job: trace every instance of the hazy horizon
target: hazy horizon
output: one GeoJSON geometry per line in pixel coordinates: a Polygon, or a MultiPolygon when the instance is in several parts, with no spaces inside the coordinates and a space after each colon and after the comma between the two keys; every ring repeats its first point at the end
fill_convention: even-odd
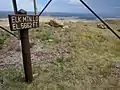
{"type": "MultiPolygon", "coordinates": [[[[73,12],[75,13],[69,12],[45,12],[41,15],[44,16],[51,16],[61,18],[68,18],[81,19],[91,20],[95,20],[97,18],[91,13],[77,13],[73,12]]],[[[120,15],[113,14],[109,14],[97,13],[99,16],[105,19],[108,18],[120,18],[120,15]]],[[[0,11],[0,18],[8,18],[8,16],[9,14],[13,14],[15,12],[11,11],[0,11]]],[[[32,11],[28,11],[28,14],[32,14],[33,16],[34,12],[32,11]]]]}

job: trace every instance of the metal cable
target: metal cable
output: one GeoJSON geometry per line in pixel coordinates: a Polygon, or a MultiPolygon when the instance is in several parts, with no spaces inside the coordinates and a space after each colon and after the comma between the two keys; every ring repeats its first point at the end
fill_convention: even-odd
{"type": "Polygon", "coordinates": [[[51,2],[53,0],[49,0],[49,1],[42,10],[39,14],[40,17],[41,15],[51,2]]]}
{"type": "Polygon", "coordinates": [[[116,37],[120,39],[120,37],[109,25],[96,14],[86,3],[82,0],[79,1],[88,8],[100,21],[113,33],[116,37]]]}
{"type": "MultiPolygon", "coordinates": [[[[108,24],[103,20],[101,20],[103,19],[99,17],[87,4],[82,0],[79,1],[88,8],[100,21],[113,33],[116,37],[120,39],[120,37],[108,24]]],[[[51,2],[53,0],[49,0],[49,1],[43,9],[39,14],[39,17],[41,15],[51,2]]]]}
{"type": "Polygon", "coordinates": [[[0,28],[12,35],[18,39],[18,37],[14,34],[8,30],[1,26],[0,27],[0,28]]]}

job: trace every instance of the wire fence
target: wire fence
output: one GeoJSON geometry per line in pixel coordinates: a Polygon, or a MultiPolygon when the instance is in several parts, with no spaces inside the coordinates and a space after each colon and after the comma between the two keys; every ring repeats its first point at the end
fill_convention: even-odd
{"type": "MultiPolygon", "coordinates": [[[[90,12],[91,10],[91,14],[92,12],[96,18],[97,17],[108,29],[109,30],[118,38],[120,39],[120,37],[108,24],[98,15],[97,14],[97,13],[90,8],[83,0],[79,0],[90,12]]],[[[38,15],[41,16],[42,14],[45,10],[50,4],[52,1],[53,0],[49,0],[48,2],[38,15]]],[[[4,30],[10,34],[16,37],[17,39],[18,37],[17,36],[8,30],[1,26],[0,27],[0,28],[4,30]]],[[[15,9],[15,11],[16,11],[16,10],[15,9]]]]}

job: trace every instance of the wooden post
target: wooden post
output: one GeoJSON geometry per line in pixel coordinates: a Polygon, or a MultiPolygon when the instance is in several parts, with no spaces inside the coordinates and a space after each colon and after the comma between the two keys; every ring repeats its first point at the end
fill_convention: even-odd
{"type": "Polygon", "coordinates": [[[32,82],[33,78],[32,73],[32,69],[30,55],[30,46],[29,42],[28,29],[24,29],[26,30],[20,30],[20,36],[22,48],[23,61],[25,76],[26,82],[32,82]]]}
{"type": "MultiPolygon", "coordinates": [[[[26,82],[32,82],[33,78],[32,71],[31,61],[30,54],[30,46],[29,42],[28,29],[23,29],[25,30],[20,30],[20,36],[22,48],[22,52],[23,60],[24,69],[26,82]]],[[[27,14],[27,12],[25,12],[25,11],[21,9],[20,11],[17,11],[17,7],[16,0],[13,0],[13,5],[15,14],[27,14]]]]}
{"type": "MultiPolygon", "coordinates": [[[[30,45],[29,40],[28,29],[23,29],[25,30],[20,30],[20,36],[22,48],[22,50],[23,61],[25,76],[26,82],[32,82],[33,78],[32,71],[31,61],[30,52],[30,45]]],[[[18,13],[19,14],[26,14],[27,16],[27,12],[21,9],[18,13]]]]}

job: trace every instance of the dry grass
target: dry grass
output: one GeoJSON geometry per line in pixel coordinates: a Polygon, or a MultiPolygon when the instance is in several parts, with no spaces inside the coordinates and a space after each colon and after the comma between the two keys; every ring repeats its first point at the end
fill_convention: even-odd
{"type": "Polygon", "coordinates": [[[119,90],[120,88],[120,44],[120,40],[119,40],[111,33],[105,29],[106,30],[99,29],[96,27],[97,23],[85,23],[79,22],[75,23],[69,22],[71,23],[64,23],[70,27],[66,29],[56,28],[50,27],[44,24],[41,24],[40,28],[36,29],[30,31],[30,37],[31,41],[34,41],[37,45],[41,47],[42,45],[43,51],[41,52],[46,53],[46,54],[42,59],[38,52],[38,54],[37,54],[39,58],[37,60],[33,60],[33,73],[38,75],[31,84],[28,84],[24,83],[24,81],[23,77],[24,77],[22,68],[14,67],[4,68],[0,70],[0,78],[1,90],[54,90],[119,90]]]}

